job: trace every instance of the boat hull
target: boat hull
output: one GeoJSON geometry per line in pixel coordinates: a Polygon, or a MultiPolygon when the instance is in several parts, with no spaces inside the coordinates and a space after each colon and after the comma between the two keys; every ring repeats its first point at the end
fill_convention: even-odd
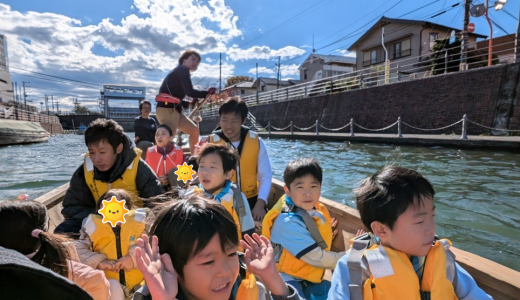
{"type": "Polygon", "coordinates": [[[49,139],[50,135],[38,122],[34,122],[13,120],[8,120],[0,119],[0,146],[20,144],[31,143],[44,142],[49,139]]]}

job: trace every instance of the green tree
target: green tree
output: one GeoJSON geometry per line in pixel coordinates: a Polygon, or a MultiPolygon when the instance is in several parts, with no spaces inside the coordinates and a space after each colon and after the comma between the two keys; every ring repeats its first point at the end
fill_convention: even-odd
{"type": "Polygon", "coordinates": [[[90,110],[88,108],[77,103],[76,103],[74,108],[73,108],[72,112],[76,114],[90,114],[90,110]]]}
{"type": "Polygon", "coordinates": [[[225,87],[231,86],[238,83],[246,81],[253,82],[254,80],[254,79],[248,76],[233,76],[227,79],[225,87]]]}

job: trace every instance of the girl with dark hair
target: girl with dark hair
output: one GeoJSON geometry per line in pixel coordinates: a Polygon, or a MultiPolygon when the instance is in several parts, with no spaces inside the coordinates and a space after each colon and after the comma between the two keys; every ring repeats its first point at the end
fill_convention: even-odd
{"type": "Polygon", "coordinates": [[[188,134],[190,143],[190,152],[194,154],[195,146],[199,140],[199,130],[198,126],[181,113],[184,105],[183,98],[187,96],[194,98],[204,98],[209,94],[214,94],[216,89],[212,87],[206,91],[195,90],[192,85],[190,72],[196,71],[201,59],[200,54],[193,50],[188,50],[183,53],[179,59],[178,64],[166,77],[163,81],[160,88],[159,93],[155,99],[157,103],[156,113],[159,123],[168,125],[172,129],[173,135],[179,129],[188,134]]]}
{"type": "Polygon", "coordinates": [[[156,145],[148,149],[148,154],[145,160],[157,176],[163,187],[167,187],[171,184],[168,179],[168,176],[171,170],[177,170],[177,166],[183,164],[183,150],[179,147],[174,145],[173,140],[173,132],[170,127],[162,123],[157,129],[155,136],[156,145]]]}
{"type": "Polygon", "coordinates": [[[0,246],[20,252],[33,261],[73,281],[79,286],[86,291],[95,299],[109,299],[109,284],[103,272],[95,270],[86,265],[73,260],[78,258],[72,243],[64,236],[57,235],[47,232],[49,224],[49,218],[46,206],[38,202],[30,201],[12,201],[6,200],[0,202],[0,246]]]}
{"type": "Polygon", "coordinates": [[[146,100],[140,103],[139,108],[140,112],[140,116],[136,117],[134,121],[134,128],[135,136],[134,141],[136,144],[136,146],[142,150],[142,158],[145,159],[147,150],[150,147],[154,145],[154,140],[155,132],[157,128],[157,124],[155,119],[150,117],[151,109],[151,103],[146,100]]]}
{"type": "Polygon", "coordinates": [[[112,189],[103,195],[98,201],[96,209],[97,213],[89,215],[83,222],[79,240],[75,241],[76,246],[81,262],[99,270],[103,270],[110,283],[111,299],[124,299],[129,297],[135,287],[142,283],[143,277],[135,262],[135,255],[136,241],[145,231],[145,224],[149,216],[150,218],[149,210],[140,208],[135,209],[131,195],[123,189],[112,189]],[[124,222],[117,222],[114,228],[110,222],[104,222],[105,216],[98,212],[111,204],[106,203],[111,201],[114,196],[118,202],[124,200],[124,208],[129,211],[126,215],[122,215],[124,222]]]}
{"type": "MultiPolygon", "coordinates": [[[[252,238],[248,235],[239,243],[246,249],[243,262],[239,260],[238,246],[239,242],[236,225],[228,211],[219,203],[200,196],[193,196],[188,199],[178,200],[173,199],[173,204],[168,205],[159,212],[158,217],[152,226],[150,233],[153,237],[150,244],[148,236],[144,235],[138,241],[139,248],[135,249],[138,267],[143,273],[147,286],[137,293],[134,299],[148,299],[209,300],[249,300],[271,298],[276,299],[299,299],[298,295],[291,286],[286,285],[276,269],[273,249],[268,239],[254,234],[252,238]],[[261,279],[263,284],[256,282],[255,274],[261,279]],[[271,294],[266,294],[265,287],[271,294]]],[[[166,198],[171,197],[167,195],[157,198],[166,198]]]]}

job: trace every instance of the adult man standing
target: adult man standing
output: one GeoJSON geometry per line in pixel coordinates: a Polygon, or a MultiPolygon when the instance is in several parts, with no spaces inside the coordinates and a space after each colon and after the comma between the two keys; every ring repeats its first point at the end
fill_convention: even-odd
{"type": "Polygon", "coordinates": [[[223,144],[227,144],[237,150],[240,157],[239,165],[237,171],[232,180],[237,183],[247,198],[255,221],[261,221],[266,213],[265,208],[271,187],[272,173],[269,159],[266,148],[261,138],[254,132],[243,126],[247,118],[248,110],[246,103],[234,97],[226,100],[219,109],[220,127],[209,136],[210,143],[223,144]]]}
{"type": "Polygon", "coordinates": [[[83,219],[95,211],[96,204],[100,197],[110,189],[117,188],[126,190],[136,198],[135,204],[139,207],[143,205],[138,197],[147,198],[158,195],[164,192],[158,179],[149,166],[140,158],[141,150],[133,147],[131,141],[124,133],[122,127],[112,120],[98,119],[90,123],[85,133],[85,142],[89,152],[85,155],[84,162],[75,172],[72,177],[63,202],[62,214],[66,220],[56,227],[54,233],[79,233],[83,219]]]}

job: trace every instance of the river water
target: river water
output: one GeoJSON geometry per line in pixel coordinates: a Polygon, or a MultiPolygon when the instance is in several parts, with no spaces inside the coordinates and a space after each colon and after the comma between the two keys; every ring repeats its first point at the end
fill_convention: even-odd
{"type": "MultiPolygon", "coordinates": [[[[324,170],[323,196],[332,200],[355,207],[352,189],[356,187],[362,179],[385,165],[394,164],[418,170],[433,183],[435,191],[437,230],[439,236],[449,238],[456,247],[469,251],[520,271],[520,154],[504,152],[450,149],[439,147],[410,147],[375,144],[356,144],[333,142],[317,142],[276,139],[266,139],[265,143],[270,157],[275,179],[282,179],[283,171],[288,162],[298,157],[316,157],[320,162],[324,170]]],[[[69,181],[76,168],[82,163],[83,155],[86,151],[82,136],[74,135],[60,135],[51,137],[47,143],[0,147],[0,199],[13,199],[25,192],[33,199],[69,181]]],[[[127,133],[132,139],[134,133],[127,133]]]]}

